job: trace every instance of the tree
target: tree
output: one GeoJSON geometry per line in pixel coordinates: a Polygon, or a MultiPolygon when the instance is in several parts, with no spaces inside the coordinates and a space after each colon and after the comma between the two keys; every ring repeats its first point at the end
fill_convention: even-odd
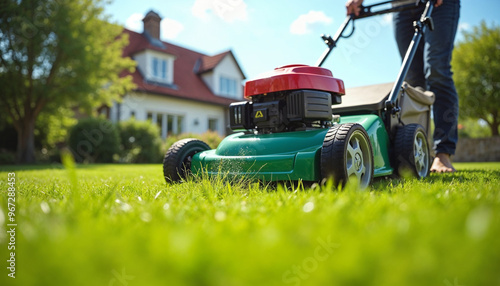
{"type": "Polygon", "coordinates": [[[454,80],[460,100],[460,113],[462,118],[479,118],[485,120],[488,124],[494,137],[499,135],[500,115],[500,27],[496,26],[490,27],[483,21],[479,27],[474,27],[472,32],[463,32],[464,40],[457,45],[453,54],[452,64],[454,75],[454,80]]]}
{"type": "Polygon", "coordinates": [[[0,99],[2,112],[7,113],[9,122],[13,124],[18,133],[17,148],[17,161],[24,163],[34,162],[34,130],[37,117],[42,113],[57,112],[59,107],[77,107],[88,112],[97,106],[105,103],[109,104],[134,86],[130,77],[119,77],[120,73],[127,69],[132,70],[135,64],[133,60],[121,57],[123,48],[128,42],[126,35],[121,35],[122,27],[109,23],[103,12],[103,0],[3,0],[0,9],[0,85],[2,89],[0,99]]]}

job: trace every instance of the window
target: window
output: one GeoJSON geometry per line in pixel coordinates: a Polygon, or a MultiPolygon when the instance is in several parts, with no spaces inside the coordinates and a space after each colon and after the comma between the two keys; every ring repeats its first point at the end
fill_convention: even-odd
{"type": "Polygon", "coordinates": [[[155,57],[154,59],[153,57],[153,71],[152,73],[154,77],[158,77],[159,75],[159,59],[155,57]]]}
{"type": "Polygon", "coordinates": [[[235,79],[229,78],[222,76],[220,78],[219,90],[220,88],[220,94],[223,95],[234,98],[236,98],[238,94],[237,91],[237,80],[235,79]]]}
{"type": "Polygon", "coordinates": [[[180,134],[184,132],[184,117],[179,115],[175,115],[169,114],[167,116],[167,134],[170,135],[175,135],[180,134]]]}
{"type": "Polygon", "coordinates": [[[166,78],[167,80],[167,62],[168,61],[164,60],[162,62],[162,72],[161,76],[162,74],[161,78],[165,80],[166,78]]]}
{"type": "Polygon", "coordinates": [[[162,114],[157,114],[156,119],[156,124],[158,127],[160,132],[160,136],[162,133],[162,121],[163,117],[162,114]]]}
{"type": "Polygon", "coordinates": [[[176,133],[174,134],[178,134],[183,133],[183,125],[184,117],[182,116],[177,116],[177,124],[176,128],[177,127],[175,131],[176,133]]]}
{"type": "Polygon", "coordinates": [[[152,75],[154,79],[165,81],[167,80],[168,70],[168,65],[167,60],[158,58],[159,57],[153,57],[152,66],[152,75]]]}
{"type": "Polygon", "coordinates": [[[175,135],[180,134],[184,132],[184,126],[183,121],[184,123],[184,117],[179,115],[175,115],[169,114],[167,116],[167,121],[166,136],[171,135],[175,135]]]}
{"type": "Polygon", "coordinates": [[[208,119],[208,129],[212,131],[217,131],[218,129],[218,120],[216,119],[208,119]]]}
{"type": "Polygon", "coordinates": [[[167,118],[167,129],[168,135],[174,134],[176,133],[173,133],[175,117],[172,115],[168,115],[167,118]]]}
{"type": "Polygon", "coordinates": [[[147,118],[154,124],[155,124],[159,127],[162,138],[165,138],[170,135],[175,135],[180,134],[184,132],[184,116],[164,113],[148,112],[147,118]]]}

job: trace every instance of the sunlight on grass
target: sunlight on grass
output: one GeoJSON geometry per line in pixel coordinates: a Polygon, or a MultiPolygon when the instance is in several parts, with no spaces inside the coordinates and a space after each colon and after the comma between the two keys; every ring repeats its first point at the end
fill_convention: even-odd
{"type": "MultiPolygon", "coordinates": [[[[347,186],[344,191],[334,190],[329,183],[322,187],[318,184],[306,185],[298,182],[281,185],[236,180],[230,183],[223,178],[209,179],[203,176],[178,184],[165,184],[160,165],[79,165],[74,169],[66,162],[67,169],[57,166],[17,167],[1,166],[0,178],[2,191],[6,189],[7,172],[15,171],[17,178],[17,276],[14,283],[5,270],[0,278],[0,285],[447,285],[457,281],[458,285],[498,285],[500,281],[497,273],[500,254],[500,163],[458,164],[456,174],[434,174],[423,180],[378,180],[368,190],[359,190],[354,186],[347,186]]],[[[0,231],[0,257],[8,257],[6,230],[0,231]]],[[[1,217],[6,217],[7,195],[3,191],[0,201],[1,217]]]]}

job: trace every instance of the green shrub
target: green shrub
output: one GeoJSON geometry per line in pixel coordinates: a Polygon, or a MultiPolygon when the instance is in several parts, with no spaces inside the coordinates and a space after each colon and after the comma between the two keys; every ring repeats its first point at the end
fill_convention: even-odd
{"type": "Polygon", "coordinates": [[[122,122],[118,125],[119,129],[121,146],[121,154],[120,159],[122,162],[133,163],[157,163],[162,161],[162,152],[161,148],[162,144],[159,128],[155,125],[148,121],[137,121],[134,119],[122,122]]]}
{"type": "Polygon", "coordinates": [[[166,142],[165,147],[165,151],[169,149],[173,144],[179,140],[187,138],[194,138],[199,139],[206,143],[213,149],[217,148],[218,144],[219,145],[223,138],[216,132],[212,131],[208,131],[202,134],[185,133],[178,135],[172,135],[168,136],[166,142]]]}
{"type": "Polygon", "coordinates": [[[208,131],[204,133],[200,137],[202,141],[203,141],[206,143],[213,149],[217,148],[217,147],[223,139],[217,132],[213,131],[208,131]]]}
{"type": "Polygon", "coordinates": [[[69,139],[69,146],[77,162],[100,163],[106,163],[113,162],[114,158],[119,152],[120,140],[118,131],[115,124],[103,118],[85,118],[79,120],[79,122],[71,129],[69,139]]]}

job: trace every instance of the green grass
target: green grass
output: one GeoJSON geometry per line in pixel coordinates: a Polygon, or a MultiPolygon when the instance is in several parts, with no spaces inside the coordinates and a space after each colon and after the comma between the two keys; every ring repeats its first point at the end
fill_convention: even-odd
{"type": "Polygon", "coordinates": [[[434,174],[423,180],[381,180],[374,183],[371,189],[364,191],[348,188],[341,192],[328,187],[288,188],[239,183],[227,184],[222,181],[197,180],[169,186],[163,181],[161,165],[89,165],[67,170],[59,166],[0,166],[0,221],[3,229],[7,222],[7,173],[15,171],[17,180],[16,279],[7,278],[6,262],[8,258],[6,229],[0,231],[0,255],[2,262],[0,285],[310,285],[500,285],[500,163],[456,164],[459,171],[454,174],[434,174]]]}

